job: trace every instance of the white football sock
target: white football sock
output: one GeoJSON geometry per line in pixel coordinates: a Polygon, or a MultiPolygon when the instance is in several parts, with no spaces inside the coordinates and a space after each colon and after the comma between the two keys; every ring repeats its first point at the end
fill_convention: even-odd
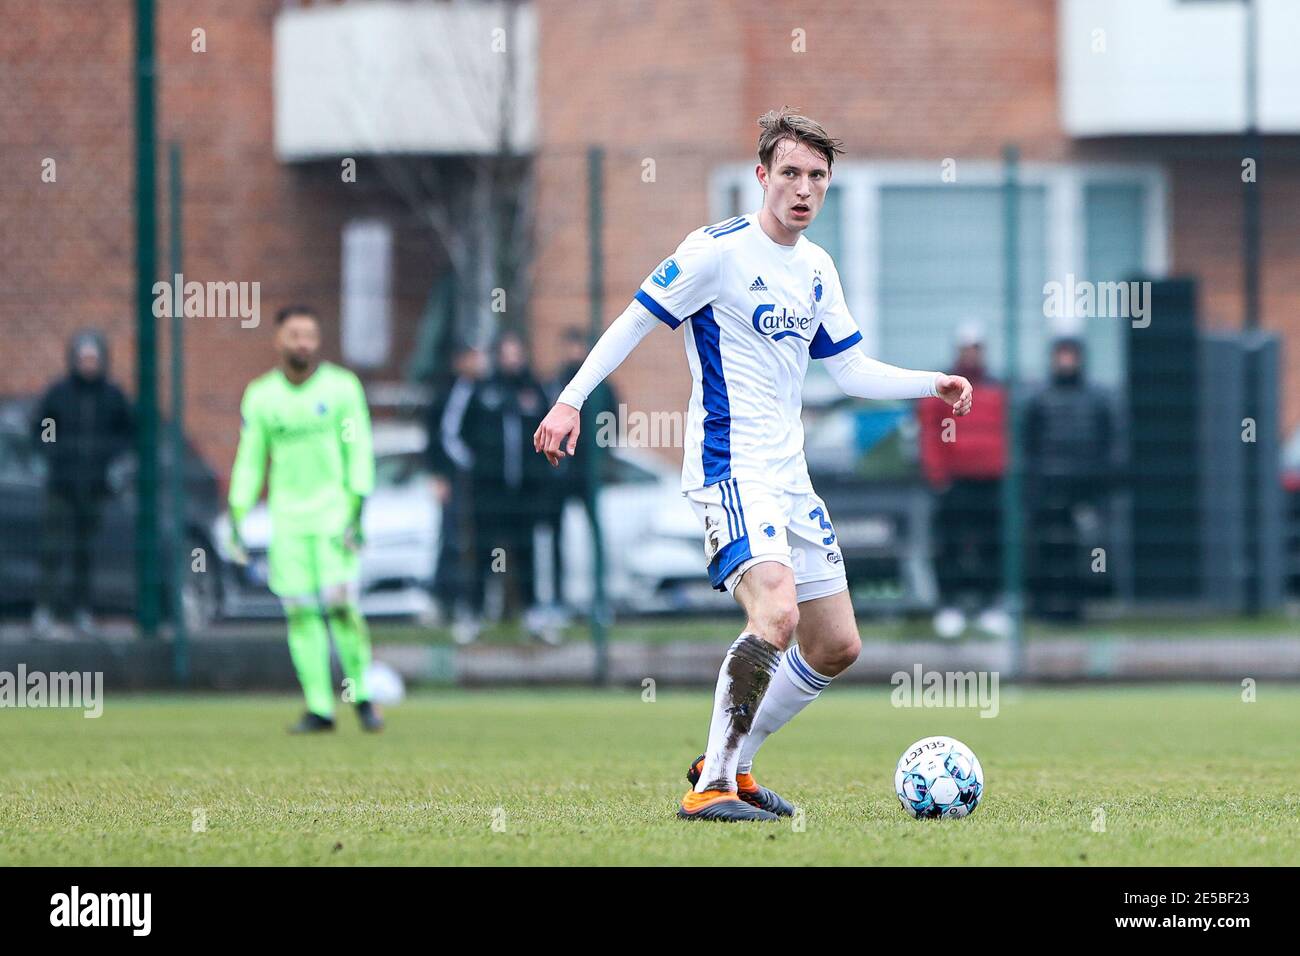
{"type": "Polygon", "coordinates": [[[736,790],[735,778],[741,743],[752,728],[755,715],[760,711],[762,702],[778,666],[780,653],[775,646],[750,633],[744,633],[734,642],[723,662],[715,692],[715,700],[705,760],[695,790],[736,790]]]}
{"type": "Polygon", "coordinates": [[[815,699],[832,680],[812,669],[804,660],[797,645],[792,643],[783,656],[748,734],[741,745],[737,772],[750,773],[755,755],[767,737],[783,726],[815,699]]]}

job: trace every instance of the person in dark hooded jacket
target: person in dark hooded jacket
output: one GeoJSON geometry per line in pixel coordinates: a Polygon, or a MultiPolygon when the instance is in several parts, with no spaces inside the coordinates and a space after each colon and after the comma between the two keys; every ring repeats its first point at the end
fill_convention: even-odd
{"type": "Polygon", "coordinates": [[[68,375],[50,385],[37,404],[32,426],[34,437],[47,462],[46,492],[42,542],[41,590],[32,623],[38,634],[48,633],[52,625],[51,609],[58,603],[61,571],[69,567],[72,576],[66,602],[74,608],[77,627],[84,632],[92,630],[92,544],[100,524],[104,503],[110,492],[108,474],[111,462],[130,447],[133,432],[129,405],[123,391],[109,380],[109,357],[106,340],[98,331],[86,330],[72,337],[67,351],[68,375]]]}
{"type": "Polygon", "coordinates": [[[1097,514],[1119,477],[1115,422],[1109,397],[1085,381],[1085,348],[1081,339],[1061,336],[1052,345],[1050,383],[1027,403],[1024,421],[1025,461],[1027,500],[1032,502],[1030,529],[1032,594],[1036,611],[1043,616],[1063,620],[1078,620],[1088,590],[1090,553],[1097,541],[1080,539],[1080,516],[1097,514]]]}

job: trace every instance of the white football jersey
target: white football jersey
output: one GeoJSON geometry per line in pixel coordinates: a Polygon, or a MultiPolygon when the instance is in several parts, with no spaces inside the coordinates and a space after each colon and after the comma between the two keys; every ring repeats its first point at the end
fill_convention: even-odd
{"type": "Polygon", "coordinates": [[[809,358],[827,358],[855,345],[862,338],[846,307],[841,284],[830,255],[801,235],[793,247],[775,243],[761,228],[755,213],[696,230],[643,282],[635,300],[672,328],[684,326],[685,346],[693,380],[685,437],[682,491],[691,491],[733,478],[762,481],[791,492],[812,491],[803,450],[802,389],[809,358]]]}

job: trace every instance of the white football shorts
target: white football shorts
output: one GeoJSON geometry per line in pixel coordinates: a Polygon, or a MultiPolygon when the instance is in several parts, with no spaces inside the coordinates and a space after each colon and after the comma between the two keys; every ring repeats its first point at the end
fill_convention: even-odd
{"type": "Polygon", "coordinates": [[[815,493],[790,492],[771,488],[759,481],[728,479],[710,486],[685,493],[704,526],[705,552],[711,582],[716,589],[731,592],[749,568],[764,561],[776,561],[793,569],[798,603],[828,596],[847,589],[843,558],[826,505],[815,493]]]}

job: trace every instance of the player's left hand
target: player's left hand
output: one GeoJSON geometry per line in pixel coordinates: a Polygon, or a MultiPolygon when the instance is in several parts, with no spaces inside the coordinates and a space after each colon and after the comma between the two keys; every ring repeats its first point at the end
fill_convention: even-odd
{"type": "Polygon", "coordinates": [[[354,553],[359,552],[364,544],[364,537],[362,517],[365,502],[365,498],[361,496],[356,496],[353,502],[352,517],[344,532],[344,546],[354,553]]]}
{"type": "Polygon", "coordinates": [[[249,556],[238,529],[238,521],[232,518],[225,543],[226,557],[232,563],[240,567],[246,567],[249,562],[249,556]]]}
{"type": "Polygon", "coordinates": [[[935,386],[937,396],[952,406],[955,415],[964,416],[970,412],[973,404],[973,390],[969,381],[961,376],[941,374],[936,377],[935,386]]]}

